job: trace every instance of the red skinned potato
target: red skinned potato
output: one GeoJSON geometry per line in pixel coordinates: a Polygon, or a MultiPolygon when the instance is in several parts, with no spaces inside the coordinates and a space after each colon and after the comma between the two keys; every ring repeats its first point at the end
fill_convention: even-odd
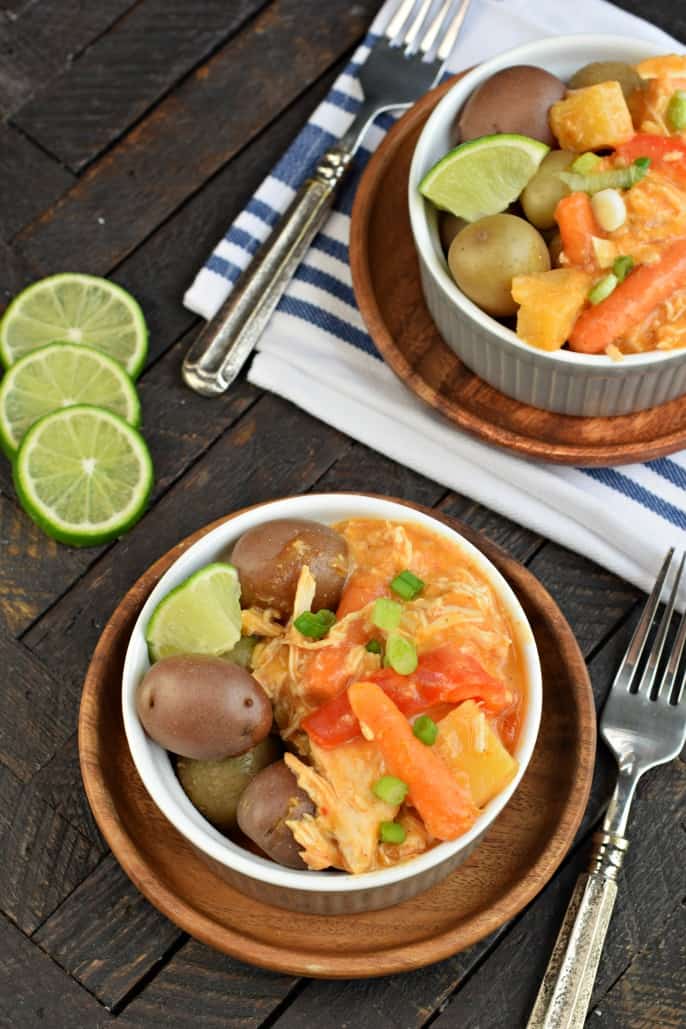
{"type": "Polygon", "coordinates": [[[496,73],[478,86],[465,103],[457,119],[456,126],[458,143],[484,136],[499,133],[511,133],[525,135],[554,147],[555,141],[548,122],[548,113],[551,106],[565,96],[566,86],[559,78],[540,68],[521,64],[496,73]]]}
{"type": "Polygon", "coordinates": [[[307,867],[299,853],[300,849],[285,821],[298,820],[306,814],[314,814],[315,808],[307,794],[298,786],[296,778],[283,761],[278,761],[259,772],[242,793],[238,806],[237,817],[239,829],[274,861],[289,868],[302,869],[307,867]]]}
{"type": "Polygon", "coordinates": [[[336,610],[347,575],[348,554],[346,541],[334,529],[315,521],[296,519],[278,519],[255,527],[243,534],[234,546],[229,558],[238,571],[241,585],[241,600],[244,607],[255,606],[275,608],[285,616],[291,613],[299,575],[303,566],[308,566],[317,583],[317,588],[312,607],[313,612],[324,608],[336,610]]]}
{"type": "Polygon", "coordinates": [[[177,755],[202,761],[216,761],[243,753],[254,747],[268,735],[273,719],[271,703],[263,689],[245,669],[219,658],[202,655],[177,655],[160,660],[145,675],[138,687],[136,697],[137,713],[146,732],[155,742],[177,755]]]}

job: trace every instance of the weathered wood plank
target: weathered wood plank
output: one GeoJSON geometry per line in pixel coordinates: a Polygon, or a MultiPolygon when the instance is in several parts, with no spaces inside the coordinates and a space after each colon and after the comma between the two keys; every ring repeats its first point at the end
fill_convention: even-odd
{"type": "Polygon", "coordinates": [[[117,864],[113,856],[109,855],[46,921],[32,937],[71,976],[76,979],[110,1009],[119,1004],[145,974],[163,961],[170,948],[184,937],[176,927],[153,908],[135,888],[117,864]]]}
{"type": "Polygon", "coordinates": [[[363,34],[377,6],[376,0],[366,0],[351,7],[343,0],[330,0],[325,19],[316,0],[278,0],[254,22],[250,32],[240,34],[155,108],[122,142],[107,153],[54,207],[20,234],[18,246],[44,274],[62,268],[65,254],[79,254],[82,269],[98,273],[107,272],[162,222],[179,204],[247,144],[315,79],[324,73],[363,34]],[[248,70],[269,68],[268,76],[248,70]]]}
{"type": "Polygon", "coordinates": [[[2,201],[0,208],[0,238],[8,240],[25,225],[36,217],[74,183],[74,177],[70,172],[44,152],[12,126],[5,124],[0,126],[0,194],[2,201]]]}
{"type": "Polygon", "coordinates": [[[26,933],[31,933],[94,868],[104,852],[84,837],[28,787],[23,787],[8,769],[0,765],[0,892],[0,909],[26,933]]]}
{"type": "MultiPolygon", "coordinates": [[[[179,372],[181,359],[190,342],[184,340],[150,370],[139,385],[143,411],[143,431],[152,454],[156,478],[153,496],[153,504],[169,487],[205,450],[221,434],[251,405],[260,393],[246,382],[238,383],[229,396],[208,402],[183,386],[179,372]]],[[[0,495],[0,553],[2,557],[3,590],[0,596],[0,616],[13,634],[20,633],[75,582],[106,548],[72,549],[49,540],[12,501],[0,495]]],[[[0,489],[11,490],[9,465],[0,458],[0,489]]]]}
{"type": "Polygon", "coordinates": [[[191,531],[231,510],[280,495],[305,491],[351,444],[341,435],[270,394],[262,398],[230,431],[226,432],[125,538],[105,554],[71,591],[44,616],[24,637],[24,642],[55,669],[65,670],[64,689],[71,699],[75,715],[81,684],[90,656],[105,621],[127,589],[154,560],[191,531]]]}
{"type": "Polygon", "coordinates": [[[317,492],[331,491],[374,492],[404,499],[433,507],[445,493],[445,488],[405,467],[399,465],[375,451],[361,444],[356,443],[338,460],[312,488],[317,492]]]}
{"type": "Polygon", "coordinates": [[[50,958],[0,915],[0,1024],[8,1029],[35,1029],[40,1025],[46,1025],[53,1029],[100,1029],[114,1024],[114,1020],[93,997],[66,976],[50,958]]]}
{"type": "Polygon", "coordinates": [[[2,671],[3,684],[0,690],[0,759],[22,781],[27,781],[53,754],[57,746],[67,738],[71,730],[70,723],[64,718],[59,687],[44,665],[20,643],[11,638],[0,628],[0,667],[2,671]]]}
{"type": "Polygon", "coordinates": [[[93,816],[84,791],[79,761],[77,733],[73,731],[69,738],[59,746],[49,761],[34,775],[26,788],[55,810],[98,849],[104,851],[106,846],[93,816]]]}
{"type": "Polygon", "coordinates": [[[439,509],[445,513],[461,519],[495,543],[504,549],[522,563],[526,563],[542,544],[542,539],[538,535],[489,509],[478,504],[459,494],[451,493],[439,504],[439,509]]]}
{"type": "Polygon", "coordinates": [[[192,941],[182,948],[141,994],[133,999],[116,1021],[119,1029],[151,1029],[200,1023],[206,1029],[257,1029],[283,1000],[295,984],[295,979],[250,967],[192,941]]]}
{"type": "Polygon", "coordinates": [[[59,3],[23,3],[19,0],[10,0],[9,10],[13,16],[0,18],[0,114],[8,115],[41,87],[92,41],[110,26],[133,4],[135,0],[109,0],[106,4],[84,3],[80,0],[63,0],[59,3]]]}
{"type": "Polygon", "coordinates": [[[15,293],[31,282],[36,276],[28,262],[22,258],[0,238],[0,312],[4,309],[15,293]]]}
{"type": "Polygon", "coordinates": [[[598,1029],[682,1029],[686,1012],[686,911],[683,902],[676,904],[661,933],[638,953],[624,973],[592,1011],[589,1017],[589,1025],[598,1029]]]}
{"type": "Polygon", "coordinates": [[[142,0],[91,46],[56,79],[35,94],[31,100],[13,115],[13,121],[73,170],[78,171],[124,132],[197,64],[208,57],[213,50],[240,30],[269,0],[239,0],[228,6],[224,0],[204,0],[201,10],[183,0],[142,0]]]}

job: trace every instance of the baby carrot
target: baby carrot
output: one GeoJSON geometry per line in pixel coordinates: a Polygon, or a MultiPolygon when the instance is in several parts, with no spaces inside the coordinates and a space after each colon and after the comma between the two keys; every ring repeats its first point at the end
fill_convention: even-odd
{"type": "Polygon", "coordinates": [[[389,774],[402,779],[409,787],[409,799],[418,812],[430,834],[440,840],[452,840],[468,830],[478,815],[466,774],[457,777],[434,751],[414,736],[410,724],[393,702],[376,683],[358,682],[348,688],[348,697],[353,711],[365,729],[370,731],[382,755],[389,774]]]}
{"type": "Polygon", "coordinates": [[[602,353],[608,345],[639,323],[656,307],[678,289],[686,287],[686,239],[681,239],[665,246],[659,261],[653,264],[643,264],[633,272],[603,301],[584,310],[577,320],[569,339],[571,349],[579,352],[590,353],[602,353]]]}
{"type": "Polygon", "coordinates": [[[384,595],[391,595],[387,579],[382,579],[375,573],[362,570],[358,570],[353,573],[344,590],[337,611],[337,619],[340,620],[348,614],[359,610],[372,601],[384,595]]]}
{"type": "Polygon", "coordinates": [[[592,243],[593,236],[602,237],[603,234],[596,222],[588,194],[581,192],[575,192],[559,200],[555,212],[555,217],[559,227],[563,252],[570,263],[575,266],[586,267],[595,265],[595,258],[592,243]]]}

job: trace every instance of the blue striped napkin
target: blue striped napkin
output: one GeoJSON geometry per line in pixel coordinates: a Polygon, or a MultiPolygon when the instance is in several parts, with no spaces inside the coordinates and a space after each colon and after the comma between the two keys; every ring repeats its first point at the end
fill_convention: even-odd
{"type": "MultiPolygon", "coordinates": [[[[531,462],[480,442],[456,429],[410,394],[380,359],[356,307],[348,260],[350,216],[355,189],[364,166],[394,120],[386,114],[375,121],[335,209],[312,246],[261,339],[248,379],[257,385],[280,394],[322,420],[393,459],[476,500],[540,534],[584,554],[644,589],[650,587],[668,543],[686,549],[686,452],[667,458],[615,469],[576,469],[531,462]]],[[[356,75],[396,4],[391,0],[382,7],[365,41],[296,139],[218,244],[184,297],[185,305],[208,320],[213,316],[322,152],[347,128],[361,96],[356,75]]],[[[546,36],[586,31],[632,36],[659,42],[668,53],[681,45],[649,24],[601,0],[577,0],[572,4],[532,4],[527,0],[474,0],[448,67],[454,72],[516,45],[546,36]]]]}

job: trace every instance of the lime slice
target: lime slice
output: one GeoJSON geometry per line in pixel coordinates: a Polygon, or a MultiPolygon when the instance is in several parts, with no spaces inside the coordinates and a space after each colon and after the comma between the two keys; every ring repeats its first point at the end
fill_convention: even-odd
{"type": "Polygon", "coordinates": [[[148,623],[146,635],[151,660],[156,661],[175,654],[190,653],[218,656],[232,650],[241,634],[240,583],[236,569],[230,564],[217,562],[200,569],[163,598],[155,609],[148,623]]]}
{"type": "Polygon", "coordinates": [[[118,363],[101,352],[83,344],[54,343],[28,353],[9,369],[0,385],[0,443],[8,456],[13,457],[26,431],[39,419],[55,411],[78,404],[89,404],[103,407],[117,414],[136,428],[140,422],[140,405],[135,387],[127,374],[118,363]]]}
{"type": "Polygon", "coordinates": [[[463,144],[450,152],[431,168],[419,185],[420,193],[436,206],[470,222],[486,216],[502,212],[517,198],[534,175],[549,149],[547,145],[531,138],[513,134],[499,134],[483,137],[463,144]]]}
{"type": "Polygon", "coordinates": [[[102,543],[121,535],[139,519],[145,509],[153,484],[153,467],[147,447],[139,433],[118,416],[98,407],[81,405],[60,410],[42,418],[24,436],[14,464],[14,480],[19,498],[25,510],[46,533],[59,541],[76,546],[84,546],[102,543]]]}
{"type": "Polygon", "coordinates": [[[43,279],[24,290],[12,301],[0,323],[0,357],[7,368],[32,349],[57,341],[88,344],[104,352],[124,366],[134,379],[142,368],[147,352],[147,329],[142,311],[134,298],[118,286],[107,280],[85,274],[65,273],[43,279]]]}

